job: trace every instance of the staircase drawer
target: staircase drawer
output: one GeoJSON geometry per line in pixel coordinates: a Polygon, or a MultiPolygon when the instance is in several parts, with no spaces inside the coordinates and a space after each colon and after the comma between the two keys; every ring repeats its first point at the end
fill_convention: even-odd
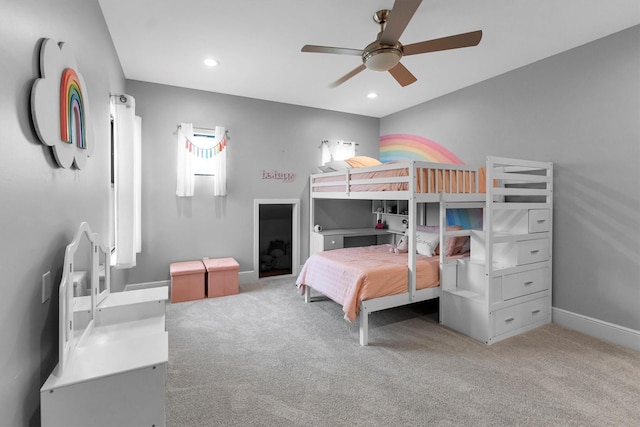
{"type": "Polygon", "coordinates": [[[517,273],[505,275],[502,281],[502,296],[503,300],[507,300],[529,294],[549,289],[549,270],[548,266],[543,268],[535,269],[517,273]]]}
{"type": "Polygon", "coordinates": [[[533,209],[529,211],[528,219],[529,221],[528,229],[529,233],[533,233],[544,232],[550,231],[550,209],[533,209]]]}
{"type": "Polygon", "coordinates": [[[498,310],[494,314],[494,335],[497,336],[517,329],[549,317],[549,297],[544,297],[498,310]]]}
{"type": "Polygon", "coordinates": [[[522,265],[545,261],[549,259],[549,239],[535,239],[531,240],[521,241],[517,243],[516,248],[517,253],[516,264],[518,265],[522,265]]]}

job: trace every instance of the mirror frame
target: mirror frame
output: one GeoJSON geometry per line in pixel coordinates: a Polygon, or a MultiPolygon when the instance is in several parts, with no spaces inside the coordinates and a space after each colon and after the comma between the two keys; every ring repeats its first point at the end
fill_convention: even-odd
{"type": "Polygon", "coordinates": [[[96,266],[96,285],[93,291],[96,297],[95,302],[96,306],[103,302],[110,293],[110,252],[107,247],[98,243],[98,237],[96,233],[95,244],[96,266]],[[104,276],[105,289],[100,292],[100,282],[101,276],[104,276]],[[100,264],[101,259],[104,259],[104,265],[100,264]]]}
{"type": "Polygon", "coordinates": [[[87,222],[82,222],[79,227],[72,241],[66,246],[63,267],[63,273],[59,289],[59,360],[56,371],[57,376],[61,375],[72,352],[90,332],[93,328],[95,319],[95,308],[96,300],[94,296],[97,276],[97,261],[95,245],[96,235],[92,232],[87,222]],[[91,284],[92,288],[90,295],[91,300],[89,318],[87,325],[81,333],[77,334],[74,329],[74,313],[75,309],[73,279],[74,267],[74,257],[80,246],[81,241],[84,237],[88,238],[90,251],[91,284]]]}

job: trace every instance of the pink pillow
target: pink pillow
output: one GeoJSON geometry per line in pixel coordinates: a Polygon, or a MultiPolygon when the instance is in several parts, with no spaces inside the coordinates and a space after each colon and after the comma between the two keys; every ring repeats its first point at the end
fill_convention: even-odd
{"type": "Polygon", "coordinates": [[[364,156],[357,156],[346,159],[345,161],[349,166],[353,168],[364,167],[377,166],[383,164],[378,160],[370,157],[364,156]]]}

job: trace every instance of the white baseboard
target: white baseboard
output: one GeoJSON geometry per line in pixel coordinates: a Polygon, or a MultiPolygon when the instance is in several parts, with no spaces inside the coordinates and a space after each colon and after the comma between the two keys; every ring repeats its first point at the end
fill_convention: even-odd
{"type": "Polygon", "coordinates": [[[134,284],[127,284],[124,289],[124,291],[128,291],[142,289],[160,287],[165,286],[169,286],[170,284],[170,280],[165,280],[161,281],[149,282],[144,283],[134,284]]]}
{"type": "Polygon", "coordinates": [[[639,351],[640,351],[640,331],[613,324],[607,322],[557,308],[552,307],[552,321],[560,326],[577,331],[596,338],[639,351]]]}
{"type": "MultiPolygon", "coordinates": [[[[239,284],[243,284],[252,283],[260,280],[259,272],[254,270],[249,271],[239,272],[239,284]]],[[[291,276],[295,280],[297,277],[299,270],[300,272],[301,267],[295,274],[285,275],[282,276],[291,276]]],[[[275,277],[280,277],[279,275],[275,277]]]]}
{"type": "Polygon", "coordinates": [[[256,271],[250,270],[252,271],[245,271],[239,272],[238,277],[238,283],[240,284],[244,284],[251,283],[257,281],[258,277],[258,275],[256,271]]]}

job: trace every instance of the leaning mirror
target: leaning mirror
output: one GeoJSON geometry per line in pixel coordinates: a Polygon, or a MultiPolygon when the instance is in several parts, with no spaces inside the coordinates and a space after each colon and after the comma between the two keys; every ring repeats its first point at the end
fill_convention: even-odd
{"type": "Polygon", "coordinates": [[[99,305],[108,295],[110,291],[110,253],[105,246],[96,244],[97,245],[98,267],[98,284],[96,292],[96,305],[99,305]]]}
{"type": "Polygon", "coordinates": [[[59,362],[57,367],[58,375],[61,375],[65,364],[73,350],[86,334],[93,326],[94,313],[93,309],[94,305],[92,292],[93,252],[94,235],[86,222],[82,222],[73,239],[66,247],[63,268],[63,272],[59,290],[59,362]]]}

